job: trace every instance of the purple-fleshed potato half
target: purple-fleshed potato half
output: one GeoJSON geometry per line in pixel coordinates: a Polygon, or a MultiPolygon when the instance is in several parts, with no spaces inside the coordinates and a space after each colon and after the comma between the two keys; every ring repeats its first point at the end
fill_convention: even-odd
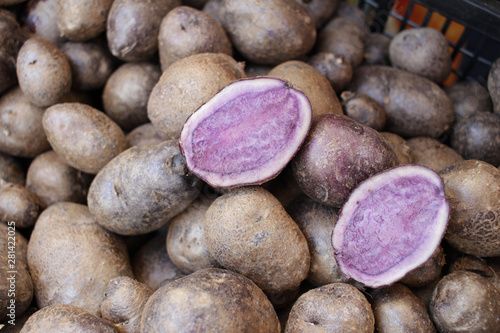
{"type": "Polygon", "coordinates": [[[277,176],[297,152],[304,140],[310,128],[312,115],[311,105],[304,93],[293,88],[285,81],[269,77],[259,77],[250,79],[242,79],[229,84],[189,117],[182,130],[179,141],[180,148],[186,158],[187,166],[190,171],[214,187],[230,187],[262,183],[277,176]]]}
{"type": "Polygon", "coordinates": [[[341,270],[344,275],[373,288],[391,284],[402,278],[406,273],[419,266],[429,259],[440,244],[448,223],[449,213],[449,204],[445,197],[443,181],[437,173],[426,167],[418,165],[402,165],[379,173],[365,180],[354,190],[342,208],[341,213],[334,229],[332,239],[336,259],[341,270]]]}

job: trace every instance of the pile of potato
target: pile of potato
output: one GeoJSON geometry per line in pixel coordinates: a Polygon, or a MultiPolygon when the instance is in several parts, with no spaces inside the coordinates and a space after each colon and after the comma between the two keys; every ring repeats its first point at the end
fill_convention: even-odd
{"type": "Polygon", "coordinates": [[[0,332],[383,332],[499,332],[500,323],[500,53],[486,78],[443,85],[452,68],[447,39],[437,30],[419,27],[401,31],[392,40],[380,32],[371,32],[365,14],[351,2],[335,0],[0,0],[0,332]],[[303,142],[274,178],[233,187],[211,186],[189,169],[178,139],[187,119],[232,82],[265,76],[275,78],[304,93],[310,103],[312,123],[303,142]],[[398,281],[372,288],[347,276],[338,265],[331,235],[352,192],[364,181],[384,171],[410,164],[423,165],[441,177],[450,213],[443,239],[430,258],[398,281]]]}

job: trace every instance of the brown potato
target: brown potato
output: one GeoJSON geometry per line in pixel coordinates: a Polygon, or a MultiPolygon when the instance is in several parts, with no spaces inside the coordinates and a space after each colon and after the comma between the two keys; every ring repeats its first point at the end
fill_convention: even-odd
{"type": "Polygon", "coordinates": [[[314,19],[316,28],[321,28],[330,18],[338,7],[341,1],[337,0],[318,0],[314,1],[306,0],[295,0],[300,4],[305,7],[312,17],[314,19]]]}
{"type": "Polygon", "coordinates": [[[58,154],[51,150],[43,153],[34,158],[28,168],[26,179],[26,187],[35,193],[39,199],[43,208],[45,208],[57,202],[65,201],[85,204],[89,186],[93,178],[93,175],[82,172],[68,165],[60,158],[58,154]]]}
{"type": "MultiPolygon", "coordinates": [[[[17,249],[13,249],[7,255],[7,251],[0,256],[0,320],[2,323],[9,322],[17,324],[16,317],[21,315],[31,304],[33,296],[33,283],[29,271],[22,265],[16,263],[15,254],[17,249]]],[[[9,241],[8,247],[12,248],[13,241],[9,241]]]]}
{"type": "Polygon", "coordinates": [[[36,223],[30,238],[28,248],[28,262],[35,289],[35,295],[37,303],[40,308],[55,304],[69,304],[77,306],[95,315],[100,316],[100,306],[104,296],[104,291],[110,280],[118,276],[133,276],[126,247],[122,240],[117,236],[105,230],[97,224],[90,214],[86,206],[79,204],[67,202],[60,202],[52,205],[43,211],[36,223]]]}
{"type": "Polygon", "coordinates": [[[443,88],[450,99],[452,101],[455,113],[455,118],[456,122],[478,111],[492,112],[493,110],[491,99],[487,89],[477,81],[462,81],[454,83],[453,85],[443,88]]]}
{"type": "Polygon", "coordinates": [[[128,147],[132,147],[138,145],[142,145],[155,144],[160,143],[164,141],[157,133],[155,127],[149,122],[138,126],[132,130],[126,135],[127,145],[128,147]]]}
{"type": "Polygon", "coordinates": [[[339,3],[339,4],[334,14],[333,18],[343,17],[348,18],[352,20],[361,28],[363,32],[368,32],[368,23],[366,14],[363,10],[353,3],[347,1],[343,1],[339,3]]]}
{"type": "Polygon", "coordinates": [[[382,105],[368,95],[363,93],[357,93],[348,91],[344,91],[341,95],[343,109],[345,114],[351,118],[362,124],[372,128],[378,131],[382,131],[384,129],[386,121],[386,116],[385,111],[382,105]]]}
{"type": "Polygon", "coordinates": [[[23,185],[8,183],[0,179],[0,222],[10,223],[14,222],[18,228],[26,228],[34,225],[42,209],[42,206],[40,200],[37,195],[23,185]]]}
{"type": "Polygon", "coordinates": [[[20,88],[29,100],[34,104],[41,107],[46,107],[60,102],[64,95],[70,91],[72,83],[71,67],[68,60],[64,54],[56,45],[49,41],[40,37],[34,35],[23,44],[19,52],[17,59],[16,70],[20,88]]]}
{"type": "Polygon", "coordinates": [[[108,42],[108,48],[114,56],[124,61],[131,61],[135,62],[148,61],[158,52],[158,34],[161,22],[164,16],[172,9],[180,5],[180,0],[114,0],[108,15],[106,34],[108,42]]]}
{"type": "Polygon", "coordinates": [[[26,168],[22,160],[11,155],[0,152],[0,179],[4,180],[4,181],[21,185],[25,185],[26,177],[26,168]]]}
{"type": "Polygon", "coordinates": [[[16,19],[16,16],[11,12],[0,7],[0,86],[0,95],[2,94],[17,83],[16,70],[16,60],[19,50],[26,39],[27,38],[16,19]]]}
{"type": "Polygon", "coordinates": [[[13,241],[13,239],[9,237],[14,237],[16,242],[15,255],[16,253],[16,266],[22,266],[29,272],[27,256],[28,243],[28,239],[15,228],[15,224],[7,222],[8,223],[0,223],[0,256],[8,257],[9,245],[9,241],[13,241]]]}
{"type": "Polygon", "coordinates": [[[50,107],[44,112],[43,119],[43,127],[51,146],[64,162],[73,167],[86,173],[95,174],[100,170],[112,159],[127,148],[126,143],[125,135],[119,126],[104,113],[88,105],[77,103],[60,103],[50,107]]]}
{"type": "Polygon", "coordinates": [[[302,61],[295,60],[282,63],[273,68],[268,74],[268,76],[279,78],[286,81],[296,89],[301,90],[308,98],[312,106],[313,118],[326,114],[334,113],[341,114],[343,113],[341,104],[327,78],[321,74],[310,65],[302,61]]]}
{"type": "Polygon", "coordinates": [[[5,153],[18,157],[34,157],[43,152],[50,149],[50,145],[48,141],[42,125],[42,119],[44,112],[44,108],[33,105],[19,87],[15,87],[0,97],[0,150],[5,153]]]}
{"type": "Polygon", "coordinates": [[[62,35],[57,25],[57,8],[59,0],[29,0],[26,6],[25,16],[24,21],[30,32],[48,40],[57,45],[61,44],[62,42],[66,40],[62,35]]]}
{"type": "Polygon", "coordinates": [[[193,112],[210,99],[223,88],[230,83],[245,76],[242,63],[238,63],[230,56],[220,53],[203,53],[186,57],[172,64],[162,75],[150,94],[147,107],[148,117],[160,136],[166,140],[173,139],[178,140],[182,128],[186,120],[193,112]]]}
{"type": "Polygon", "coordinates": [[[411,149],[408,145],[406,140],[400,136],[396,134],[388,132],[379,132],[382,136],[391,147],[395,153],[400,164],[412,164],[413,162],[411,154],[411,149]]]}
{"type": "Polygon", "coordinates": [[[141,323],[141,332],[193,332],[203,330],[207,332],[246,332],[280,333],[280,325],[276,312],[263,292],[250,280],[239,274],[227,270],[211,268],[201,270],[170,283],[157,290],[149,299],[144,308],[141,323]]]}
{"type": "Polygon", "coordinates": [[[414,288],[422,287],[434,281],[440,277],[444,266],[446,262],[444,250],[442,246],[439,246],[431,257],[424,263],[418,267],[407,273],[399,282],[400,282],[409,287],[414,288]]]}
{"type": "Polygon", "coordinates": [[[153,88],[158,81],[161,75],[160,67],[156,64],[147,62],[141,63],[126,63],[117,68],[109,77],[104,87],[102,94],[103,109],[107,115],[125,130],[131,130],[149,121],[147,114],[147,105],[150,94],[153,88]]]}
{"type": "Polygon", "coordinates": [[[107,15],[114,0],[63,0],[57,2],[57,26],[61,33],[64,37],[73,41],[82,42],[87,41],[96,37],[106,30],[107,15]]]}
{"type": "Polygon", "coordinates": [[[352,78],[353,73],[351,64],[346,60],[344,56],[340,56],[329,52],[320,52],[315,54],[308,60],[308,64],[312,66],[327,78],[335,92],[338,94],[345,90],[352,78]]]}
{"type": "Polygon", "coordinates": [[[364,59],[364,63],[372,65],[390,65],[389,50],[389,46],[392,39],[382,33],[370,33],[366,36],[365,41],[364,50],[365,48],[364,59]]]}
{"type": "Polygon", "coordinates": [[[220,24],[210,15],[202,11],[191,7],[184,6],[180,6],[173,9],[162,19],[159,31],[158,40],[158,47],[160,60],[162,71],[165,71],[172,63],[185,57],[194,54],[211,52],[216,53],[224,53],[232,57],[232,45],[226,33],[220,24]]]}
{"type": "Polygon", "coordinates": [[[415,137],[407,140],[406,141],[411,150],[412,159],[413,163],[420,164],[428,167],[437,172],[439,172],[446,167],[453,164],[465,160],[462,156],[452,148],[445,144],[433,138],[427,137],[415,137]]]}

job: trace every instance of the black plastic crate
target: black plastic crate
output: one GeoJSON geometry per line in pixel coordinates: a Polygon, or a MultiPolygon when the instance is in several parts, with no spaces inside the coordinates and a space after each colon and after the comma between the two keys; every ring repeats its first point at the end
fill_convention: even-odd
{"type": "Polygon", "coordinates": [[[488,73],[493,62],[500,57],[500,1],[492,0],[387,0],[359,0],[358,5],[368,15],[370,31],[375,32],[380,32],[392,38],[399,31],[413,27],[431,26],[441,31],[447,38],[452,49],[451,54],[453,62],[452,73],[446,83],[450,84],[455,81],[466,80],[475,80],[486,86],[488,73]]]}

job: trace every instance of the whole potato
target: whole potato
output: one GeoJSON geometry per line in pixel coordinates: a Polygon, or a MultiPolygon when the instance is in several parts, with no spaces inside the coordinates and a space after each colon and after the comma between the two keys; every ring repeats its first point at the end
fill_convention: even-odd
{"type": "Polygon", "coordinates": [[[338,94],[345,90],[352,78],[353,71],[351,63],[347,61],[346,57],[329,52],[318,52],[309,58],[308,63],[327,78],[335,92],[338,94]]]}
{"type": "Polygon", "coordinates": [[[0,8],[0,86],[0,95],[17,83],[16,68],[16,60],[19,50],[27,37],[25,35],[16,19],[16,16],[11,12],[6,9],[0,8]]]}
{"type": "Polygon", "coordinates": [[[46,107],[60,102],[64,95],[70,91],[72,84],[71,68],[68,60],[64,54],[56,45],[49,41],[40,37],[34,35],[26,41],[20,49],[17,58],[16,70],[20,88],[32,104],[42,107],[46,107]]]}
{"type": "Polygon", "coordinates": [[[382,131],[384,129],[386,121],[386,116],[385,111],[382,105],[365,93],[355,93],[348,91],[344,91],[341,95],[343,109],[345,114],[351,118],[362,124],[372,128],[378,131],[382,131]]]}
{"type": "Polygon", "coordinates": [[[25,23],[29,30],[35,34],[50,41],[55,44],[58,45],[67,40],[62,36],[57,24],[57,8],[59,0],[29,0],[26,7],[25,18],[25,23]]]}
{"type": "Polygon", "coordinates": [[[86,173],[95,174],[100,170],[113,158],[127,148],[125,135],[119,126],[104,113],[88,105],[79,103],[60,103],[50,107],[43,113],[43,127],[52,148],[61,158],[68,165],[86,173]]]}
{"type": "Polygon", "coordinates": [[[0,222],[10,223],[14,222],[18,228],[26,228],[34,225],[42,209],[40,200],[37,195],[23,185],[8,183],[0,179],[0,222]]]}
{"type": "Polygon", "coordinates": [[[40,308],[56,304],[69,304],[77,306],[95,315],[100,316],[100,306],[104,296],[104,291],[110,280],[118,276],[133,276],[126,247],[123,241],[117,236],[105,230],[95,222],[86,206],[79,204],[67,202],[61,202],[52,205],[43,211],[36,223],[30,238],[28,246],[28,263],[35,288],[35,295],[37,303],[40,308]]]}
{"type": "Polygon", "coordinates": [[[450,99],[452,101],[455,113],[455,118],[456,122],[478,111],[492,112],[493,110],[492,102],[488,90],[477,81],[461,81],[455,83],[452,85],[444,88],[446,93],[450,99]]]}

